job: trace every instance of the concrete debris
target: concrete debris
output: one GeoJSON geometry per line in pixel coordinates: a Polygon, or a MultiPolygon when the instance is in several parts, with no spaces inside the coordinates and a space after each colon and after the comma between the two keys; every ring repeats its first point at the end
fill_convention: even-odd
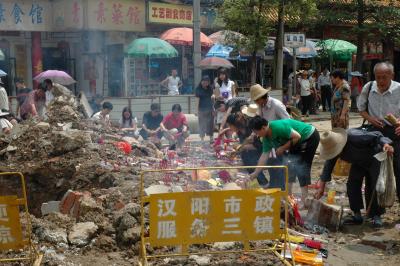
{"type": "Polygon", "coordinates": [[[60,212],[60,201],[48,201],[50,202],[43,203],[41,207],[41,213],[42,215],[46,215],[50,213],[60,212]]]}
{"type": "Polygon", "coordinates": [[[170,192],[170,187],[163,185],[153,185],[145,189],[145,191],[146,195],[159,194],[163,193],[167,193],[170,192]]]}
{"type": "Polygon", "coordinates": [[[211,257],[209,256],[204,256],[193,255],[189,256],[189,259],[194,260],[197,264],[198,265],[210,265],[211,257]]]}
{"type": "Polygon", "coordinates": [[[68,235],[68,239],[71,244],[73,245],[80,246],[84,246],[88,244],[95,234],[98,228],[98,226],[92,222],[86,222],[82,223],[78,223],[74,225],[68,235]]]}
{"type": "Polygon", "coordinates": [[[341,223],[343,213],[343,209],[341,206],[328,204],[320,200],[310,199],[307,204],[309,208],[306,219],[308,222],[326,227],[332,231],[337,231],[341,223]]]}

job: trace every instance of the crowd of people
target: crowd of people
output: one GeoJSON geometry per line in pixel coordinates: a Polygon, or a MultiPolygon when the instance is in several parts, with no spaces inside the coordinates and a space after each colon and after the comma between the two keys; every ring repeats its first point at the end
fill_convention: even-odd
{"type": "MultiPolygon", "coordinates": [[[[396,180],[396,187],[400,187],[400,83],[394,81],[394,66],[389,63],[384,62],[376,64],[374,71],[376,80],[362,86],[359,78],[349,85],[340,69],[329,72],[326,68],[318,77],[314,74],[310,78],[308,72],[302,72],[298,80],[298,99],[301,104],[302,114],[306,116],[315,108],[315,95],[321,94],[321,110],[330,110],[332,130],[320,133],[313,125],[292,118],[290,108],[281,101],[270,96],[269,90],[256,83],[250,89],[250,99],[238,96],[234,80],[230,80],[226,69],[220,69],[216,79],[212,81],[208,76],[204,76],[195,91],[195,96],[199,98],[198,111],[199,134],[202,142],[208,135],[210,143],[214,143],[214,131],[218,130],[218,138],[228,138],[237,137],[239,141],[237,152],[245,166],[287,165],[289,169],[289,193],[297,179],[301,188],[301,199],[302,207],[306,207],[306,200],[311,179],[311,169],[318,146],[321,158],[326,160],[319,182],[319,189],[314,196],[318,199],[324,195],[326,183],[330,181],[335,164],[340,159],[351,163],[347,186],[348,197],[353,214],[344,221],[349,224],[358,224],[364,221],[360,211],[364,208],[362,196],[362,183],[365,178],[365,201],[370,207],[367,214],[368,218],[372,218],[374,226],[382,226],[381,216],[385,210],[378,203],[374,191],[380,169],[380,162],[373,156],[382,150],[393,156],[394,173],[396,180]],[[349,129],[349,113],[354,103],[354,96],[358,110],[365,121],[361,127],[349,129]],[[387,115],[395,117],[394,121],[388,121],[387,115]],[[358,93],[352,93],[354,88],[358,93]]],[[[162,116],[159,103],[152,103],[149,111],[145,112],[140,126],[129,107],[125,107],[122,111],[118,127],[122,136],[145,139],[159,145],[164,137],[169,143],[169,149],[181,148],[190,134],[190,130],[187,119],[179,104],[174,104],[167,115],[162,116]]],[[[45,118],[47,108],[52,99],[58,95],[57,91],[63,90],[62,86],[47,79],[38,85],[37,89],[29,90],[22,79],[16,79],[18,108],[16,116],[10,113],[7,94],[0,84],[0,123],[3,133],[8,133],[18,121],[36,117],[45,118]]],[[[268,169],[269,179],[261,168],[248,169],[251,178],[256,179],[261,187],[286,189],[284,170],[275,168],[268,169]]],[[[96,96],[91,102],[94,112],[92,120],[100,123],[107,128],[114,127],[109,117],[114,105],[96,96]]],[[[180,83],[173,71],[171,79],[166,79],[164,83],[171,83],[174,91],[179,90],[180,83]]],[[[396,193],[400,200],[400,188],[396,193]]]]}

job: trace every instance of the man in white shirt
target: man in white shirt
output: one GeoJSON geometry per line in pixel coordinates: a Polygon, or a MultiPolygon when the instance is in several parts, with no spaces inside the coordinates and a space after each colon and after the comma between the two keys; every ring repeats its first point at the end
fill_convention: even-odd
{"type": "Polygon", "coordinates": [[[0,110],[4,110],[9,111],[9,104],[8,97],[7,93],[5,89],[2,85],[4,84],[0,77],[0,110]]]}
{"type": "Polygon", "coordinates": [[[330,110],[331,108],[332,88],[331,80],[330,78],[330,74],[327,68],[325,68],[318,78],[318,82],[317,83],[321,92],[321,99],[322,103],[323,111],[330,110]],[[328,108],[325,107],[328,106],[328,108]]]}
{"type": "Polygon", "coordinates": [[[284,104],[280,101],[276,99],[269,96],[268,93],[271,89],[264,89],[260,84],[256,84],[250,87],[250,92],[251,100],[257,104],[259,108],[259,115],[268,121],[284,119],[290,119],[290,115],[288,113],[284,104]]]}
{"type": "Polygon", "coordinates": [[[179,95],[180,88],[182,87],[182,83],[180,79],[177,75],[178,73],[176,69],[173,69],[171,72],[171,76],[169,76],[164,80],[161,83],[161,85],[168,88],[168,95],[179,95]]]}

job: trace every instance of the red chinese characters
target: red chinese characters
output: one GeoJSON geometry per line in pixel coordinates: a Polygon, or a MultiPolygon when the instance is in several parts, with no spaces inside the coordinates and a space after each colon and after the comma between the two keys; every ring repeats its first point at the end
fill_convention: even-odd
{"type": "Polygon", "coordinates": [[[98,7],[97,11],[94,12],[97,14],[96,20],[101,24],[103,24],[106,20],[105,14],[106,8],[105,10],[105,5],[104,1],[100,1],[98,5],[98,7]]]}
{"type": "Polygon", "coordinates": [[[112,15],[112,19],[113,23],[118,25],[123,24],[123,14],[121,10],[122,6],[122,4],[120,3],[115,3],[113,4],[112,15]]]}
{"type": "Polygon", "coordinates": [[[130,6],[128,10],[127,15],[129,22],[129,24],[138,24],[140,23],[139,16],[140,12],[138,7],[137,6],[133,7],[134,6],[130,6]]]}
{"type": "Polygon", "coordinates": [[[179,9],[175,8],[175,9],[159,7],[152,7],[151,12],[152,10],[151,17],[154,18],[160,19],[171,20],[192,21],[193,12],[191,10],[179,9]]]}
{"type": "Polygon", "coordinates": [[[80,21],[79,10],[80,12],[81,8],[78,2],[74,0],[72,9],[73,21],[75,23],[79,23],[80,21]]]}

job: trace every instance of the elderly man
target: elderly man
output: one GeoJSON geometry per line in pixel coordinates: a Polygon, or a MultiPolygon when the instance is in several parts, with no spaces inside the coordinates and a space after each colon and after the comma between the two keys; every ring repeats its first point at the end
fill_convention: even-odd
{"type": "Polygon", "coordinates": [[[394,75],[394,68],[392,64],[385,62],[375,64],[374,70],[375,78],[376,80],[368,83],[364,86],[358,100],[357,105],[361,115],[370,125],[369,131],[380,131],[384,136],[389,138],[393,141],[394,153],[393,161],[394,165],[394,172],[396,179],[397,195],[400,200],[400,130],[399,123],[396,125],[391,125],[384,117],[389,114],[393,114],[398,119],[400,116],[400,83],[393,81],[394,75]]]}
{"type": "Polygon", "coordinates": [[[290,117],[285,107],[282,102],[276,99],[269,96],[268,93],[271,88],[265,89],[259,84],[254,84],[256,85],[251,86],[250,91],[251,100],[257,104],[259,108],[259,112],[260,116],[268,121],[283,119],[289,119],[290,117]]]}

